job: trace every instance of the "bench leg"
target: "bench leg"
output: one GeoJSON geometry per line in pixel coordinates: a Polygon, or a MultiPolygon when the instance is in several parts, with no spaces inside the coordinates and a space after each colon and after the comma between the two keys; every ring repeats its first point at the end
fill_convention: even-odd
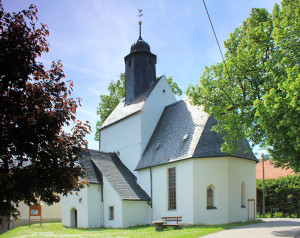
{"type": "Polygon", "coordinates": [[[163,230],[163,226],[159,225],[156,225],[155,230],[158,231],[162,231],[163,230]]]}
{"type": "Polygon", "coordinates": [[[179,226],[173,226],[173,228],[174,230],[181,229],[181,225],[179,226]]]}

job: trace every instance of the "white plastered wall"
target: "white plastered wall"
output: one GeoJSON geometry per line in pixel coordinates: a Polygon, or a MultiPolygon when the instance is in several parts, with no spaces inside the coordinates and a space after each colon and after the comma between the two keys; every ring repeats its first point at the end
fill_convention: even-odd
{"type": "Polygon", "coordinates": [[[104,227],[121,228],[123,224],[122,223],[122,215],[123,217],[122,208],[122,201],[119,195],[111,185],[105,177],[103,177],[103,184],[104,182],[103,189],[103,197],[104,207],[103,205],[104,212],[103,217],[104,223],[104,227]],[[114,207],[114,218],[113,220],[109,220],[109,207],[112,207],[110,206],[114,207]]]}
{"type": "MultiPolygon", "coordinates": [[[[152,207],[153,215],[152,220],[161,220],[161,217],[166,216],[183,216],[183,223],[193,223],[193,188],[192,184],[193,178],[192,168],[193,164],[193,160],[187,160],[185,161],[177,162],[170,164],[156,167],[152,168],[152,199],[153,209],[152,207]],[[177,205],[176,210],[168,210],[168,169],[176,166],[176,199],[177,205]]],[[[141,174],[148,173],[148,169],[139,171],[141,174]]]]}
{"type": "Polygon", "coordinates": [[[170,88],[165,77],[164,74],[153,90],[145,103],[141,111],[100,130],[100,150],[107,152],[119,152],[121,161],[136,175],[135,169],[141,157],[141,156],[149,141],[158,122],[165,107],[170,104],[176,102],[176,99],[170,88]]]}
{"type": "MultiPolygon", "coordinates": [[[[183,223],[200,224],[220,224],[232,222],[247,221],[247,208],[241,208],[241,184],[243,180],[246,188],[246,200],[250,198],[255,198],[256,190],[255,167],[255,162],[249,160],[232,157],[216,157],[214,158],[197,158],[185,160],[166,165],[154,167],[152,169],[152,188],[153,216],[150,220],[160,220],[162,216],[183,216],[183,223]],[[176,186],[177,210],[168,211],[168,168],[176,167],[176,186]],[[209,185],[214,185],[214,204],[217,209],[207,209],[207,196],[206,191],[209,185]]],[[[138,170],[138,180],[148,194],[151,195],[150,169],[138,170]]]]}
{"type": "Polygon", "coordinates": [[[228,162],[229,158],[225,157],[219,158],[205,158],[193,159],[193,170],[194,204],[194,224],[217,224],[228,223],[228,162]],[[214,206],[218,209],[207,209],[207,197],[206,190],[209,185],[214,185],[214,206]]]}
{"type": "MultiPolygon", "coordinates": [[[[231,157],[229,161],[229,218],[229,222],[233,222],[246,221],[248,220],[248,208],[247,199],[255,199],[255,206],[256,204],[256,162],[248,160],[236,158],[231,157]],[[246,207],[242,208],[241,205],[241,185],[243,181],[245,184],[245,202],[246,207]]],[[[252,202],[249,206],[250,217],[253,217],[255,210],[252,202]]]]}
{"type": "Polygon", "coordinates": [[[232,157],[222,157],[218,158],[214,158],[194,159],[194,208],[195,206],[194,216],[195,224],[217,224],[244,221],[248,220],[247,208],[241,208],[241,185],[244,181],[246,189],[246,200],[250,198],[255,200],[256,196],[256,176],[255,163],[256,162],[244,159],[232,157]],[[214,194],[215,198],[215,205],[218,209],[206,209],[206,189],[211,183],[215,188],[214,194]]]}
{"type": "Polygon", "coordinates": [[[101,191],[98,184],[90,184],[90,188],[84,188],[78,192],[78,196],[74,193],[67,196],[63,196],[61,200],[62,204],[62,224],[67,227],[71,227],[71,211],[74,207],[77,211],[77,226],[80,228],[93,228],[101,226],[101,217],[99,216],[99,212],[101,215],[101,209],[102,204],[100,202],[101,195],[101,191]]]}
{"type": "Polygon", "coordinates": [[[147,169],[139,170],[138,169],[137,180],[138,183],[148,195],[151,196],[151,183],[150,179],[151,177],[150,172],[150,168],[147,169]]]}
{"type": "Polygon", "coordinates": [[[142,109],[141,121],[142,133],[141,140],[142,138],[141,148],[141,152],[140,156],[141,156],[147,145],[153,133],[158,122],[165,107],[166,106],[177,101],[166,79],[164,74],[155,87],[145,103],[142,109]]]}
{"type": "Polygon", "coordinates": [[[139,112],[108,127],[104,128],[100,130],[100,150],[107,152],[120,152],[119,157],[124,164],[132,171],[135,169],[138,162],[140,158],[141,138],[141,113],[139,112]]]}
{"type": "Polygon", "coordinates": [[[150,206],[147,201],[139,201],[123,200],[122,202],[123,226],[121,227],[128,227],[144,225],[152,223],[151,222],[151,210],[150,206]]]}
{"type": "Polygon", "coordinates": [[[88,195],[87,200],[88,198],[88,205],[87,203],[88,209],[88,227],[91,228],[99,228],[103,226],[103,224],[102,215],[101,217],[103,207],[101,199],[101,192],[102,186],[98,184],[91,184],[89,189],[88,190],[88,195]]]}

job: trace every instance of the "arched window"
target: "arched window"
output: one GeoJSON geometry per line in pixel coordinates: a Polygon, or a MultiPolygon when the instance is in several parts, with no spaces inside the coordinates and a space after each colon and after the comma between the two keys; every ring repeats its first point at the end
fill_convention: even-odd
{"type": "Polygon", "coordinates": [[[206,191],[207,197],[207,209],[216,209],[215,202],[215,188],[212,184],[208,186],[206,191]]]}
{"type": "Polygon", "coordinates": [[[246,207],[245,191],[245,184],[246,183],[242,182],[241,187],[241,206],[242,208],[246,207]]]}

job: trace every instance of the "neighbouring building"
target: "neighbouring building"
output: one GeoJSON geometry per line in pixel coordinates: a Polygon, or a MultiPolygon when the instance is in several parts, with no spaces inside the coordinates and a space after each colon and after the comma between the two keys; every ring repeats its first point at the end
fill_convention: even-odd
{"type": "Polygon", "coordinates": [[[155,220],[160,220],[162,216],[183,216],[183,223],[194,224],[218,224],[243,221],[250,219],[255,219],[256,177],[256,167],[257,159],[250,149],[247,140],[240,141],[241,149],[233,154],[227,154],[220,150],[223,140],[221,135],[211,131],[212,126],[217,123],[213,117],[206,114],[201,106],[192,106],[188,100],[177,101],[164,75],[156,79],[156,55],[151,53],[149,44],[144,41],[140,35],[138,41],[131,46],[130,52],[125,58],[125,82],[126,96],[103,123],[100,130],[100,150],[81,151],[82,165],[87,172],[87,176],[91,186],[81,190],[78,195],[74,194],[62,197],[62,222],[65,227],[125,227],[149,224],[155,220]]]}
{"type": "MultiPolygon", "coordinates": [[[[28,225],[29,223],[29,206],[24,203],[25,202],[20,202],[17,208],[20,213],[20,215],[17,220],[10,218],[8,221],[7,217],[1,217],[0,215],[0,234],[6,231],[22,225],[28,225]]],[[[61,221],[62,217],[61,201],[57,203],[53,203],[52,205],[43,204],[42,207],[42,222],[61,221]]],[[[35,218],[31,218],[34,219],[35,221],[35,218]]]]}
{"type": "MultiPolygon", "coordinates": [[[[279,167],[280,168],[275,168],[273,164],[271,158],[270,160],[266,160],[264,161],[264,165],[265,179],[276,179],[281,177],[285,177],[289,175],[293,176],[295,174],[293,170],[294,169],[286,169],[279,167]]],[[[260,180],[264,179],[263,178],[263,169],[262,160],[258,160],[260,161],[256,164],[256,178],[260,180]]]]}

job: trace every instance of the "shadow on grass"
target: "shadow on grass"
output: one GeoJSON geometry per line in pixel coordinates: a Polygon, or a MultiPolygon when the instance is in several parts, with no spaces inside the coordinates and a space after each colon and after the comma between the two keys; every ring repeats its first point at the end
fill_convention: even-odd
{"type": "Polygon", "coordinates": [[[125,228],[78,228],[70,227],[66,227],[62,226],[66,229],[74,230],[87,231],[102,231],[114,229],[115,230],[125,230],[123,231],[129,230],[127,231],[141,230],[147,228],[151,228],[151,227],[155,228],[156,227],[151,225],[147,225],[145,226],[141,226],[125,228]]]}
{"type": "MultiPolygon", "coordinates": [[[[212,228],[217,229],[221,229],[225,230],[237,227],[244,226],[252,224],[264,223],[264,221],[260,220],[254,220],[256,221],[247,222],[231,223],[227,224],[215,225],[184,225],[183,224],[182,229],[196,229],[194,228],[201,229],[210,229],[212,228]]],[[[153,225],[148,225],[144,226],[141,226],[125,228],[81,228],[63,227],[66,229],[75,230],[86,231],[90,231],[94,232],[99,231],[104,231],[114,229],[115,231],[119,230],[124,231],[136,231],[145,229],[150,228],[148,229],[153,228],[155,231],[155,226],[153,225]]],[[[166,228],[162,231],[156,231],[157,233],[166,232],[174,229],[170,227],[169,227],[167,228],[166,228]]]]}

